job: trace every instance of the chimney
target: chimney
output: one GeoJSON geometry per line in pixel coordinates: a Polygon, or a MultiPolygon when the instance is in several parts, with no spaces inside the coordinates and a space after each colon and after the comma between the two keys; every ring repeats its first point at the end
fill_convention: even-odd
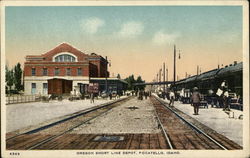
{"type": "Polygon", "coordinates": [[[234,61],[234,65],[237,65],[237,61],[234,61]]]}

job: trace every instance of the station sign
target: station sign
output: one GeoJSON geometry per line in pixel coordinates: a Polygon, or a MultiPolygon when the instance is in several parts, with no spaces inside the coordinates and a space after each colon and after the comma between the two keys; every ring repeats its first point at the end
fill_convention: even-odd
{"type": "Polygon", "coordinates": [[[97,83],[89,83],[88,90],[89,93],[98,93],[99,91],[99,84],[97,83]]]}

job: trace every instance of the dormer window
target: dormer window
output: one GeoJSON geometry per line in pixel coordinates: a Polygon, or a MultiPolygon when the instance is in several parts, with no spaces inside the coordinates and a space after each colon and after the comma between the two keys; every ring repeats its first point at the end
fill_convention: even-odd
{"type": "Polygon", "coordinates": [[[53,61],[56,62],[76,62],[77,60],[75,55],[74,57],[74,55],[70,53],[64,52],[65,53],[61,53],[56,56],[54,56],[53,61]]]}

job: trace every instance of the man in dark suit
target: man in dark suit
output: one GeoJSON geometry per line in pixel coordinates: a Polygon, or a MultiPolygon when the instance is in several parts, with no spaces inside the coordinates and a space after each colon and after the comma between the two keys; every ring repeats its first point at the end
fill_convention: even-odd
{"type": "Polygon", "coordinates": [[[193,88],[193,93],[191,98],[191,102],[194,108],[194,115],[198,115],[201,98],[201,94],[198,92],[198,88],[196,87],[193,88]]]}

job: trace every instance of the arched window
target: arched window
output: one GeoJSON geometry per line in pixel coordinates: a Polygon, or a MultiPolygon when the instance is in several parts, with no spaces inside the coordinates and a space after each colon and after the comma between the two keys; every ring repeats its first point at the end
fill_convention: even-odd
{"type": "Polygon", "coordinates": [[[61,54],[63,55],[59,55],[55,57],[55,62],[75,62],[76,60],[76,58],[74,56],[66,54],[61,54]]]}

